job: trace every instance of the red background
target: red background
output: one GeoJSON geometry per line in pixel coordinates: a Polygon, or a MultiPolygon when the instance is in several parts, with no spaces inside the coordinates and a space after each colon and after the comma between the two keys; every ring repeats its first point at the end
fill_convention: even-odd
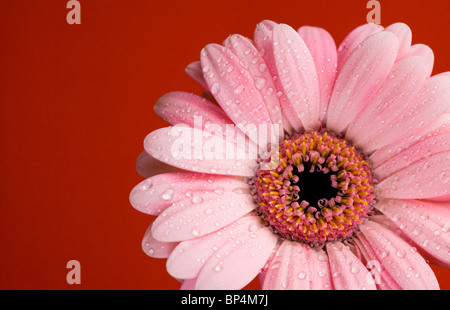
{"type": "MultiPolygon", "coordinates": [[[[81,25],[68,25],[66,21],[66,0],[52,1],[0,1],[0,101],[1,159],[0,172],[0,289],[178,289],[179,283],[165,272],[165,260],[148,258],[141,249],[141,239],[152,218],[133,209],[128,200],[129,191],[143,179],[135,172],[135,161],[142,149],[143,140],[147,133],[166,124],[153,113],[153,105],[160,96],[172,90],[183,90],[199,93],[202,89],[184,73],[185,65],[199,59],[200,50],[208,43],[221,43],[229,34],[239,33],[252,38],[255,25],[265,18],[289,24],[295,28],[305,25],[319,26],[329,30],[338,45],[348,32],[366,21],[366,1],[333,0],[325,1],[278,1],[256,0],[247,1],[153,0],[81,0],[81,25]],[[73,258],[81,263],[81,285],[69,285],[66,281],[66,263],[73,258]]],[[[449,1],[433,1],[381,0],[381,22],[385,26],[398,21],[406,22],[413,30],[413,43],[425,43],[433,49],[436,57],[434,73],[450,70],[448,22],[449,1]]],[[[433,266],[442,289],[450,289],[450,270],[433,266]]],[[[246,288],[258,288],[255,280],[246,288]]]]}

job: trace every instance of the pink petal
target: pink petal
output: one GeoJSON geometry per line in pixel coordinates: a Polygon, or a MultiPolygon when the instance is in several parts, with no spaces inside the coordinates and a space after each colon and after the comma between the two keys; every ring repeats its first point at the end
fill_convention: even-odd
{"type": "MultiPolygon", "coordinates": [[[[228,48],[215,44],[209,44],[202,50],[201,57],[201,61],[205,79],[212,93],[221,107],[235,124],[244,128],[247,126],[253,126],[257,128],[262,124],[271,125],[271,119],[268,111],[261,94],[256,86],[252,76],[248,70],[239,59],[228,48]]],[[[254,142],[258,143],[258,139],[253,137],[251,134],[247,134],[254,142]]]]}
{"type": "Polygon", "coordinates": [[[418,56],[412,56],[403,59],[395,63],[390,75],[386,80],[379,91],[374,98],[365,108],[357,118],[350,124],[346,134],[347,138],[354,141],[358,141],[358,146],[363,148],[372,142],[379,131],[387,126],[397,117],[402,113],[407,103],[413,99],[419,91],[428,76],[428,63],[425,58],[418,56]]]}
{"type": "MultiPolygon", "coordinates": [[[[428,260],[432,263],[446,267],[450,267],[450,254],[448,246],[450,243],[450,213],[449,202],[431,202],[415,200],[396,200],[393,199],[381,202],[377,205],[378,209],[386,215],[392,222],[396,226],[391,228],[394,231],[398,229],[419,248],[419,252],[428,260]]],[[[416,251],[412,247],[410,251],[416,251]]]]}
{"type": "Polygon", "coordinates": [[[450,151],[450,132],[446,132],[446,133],[428,136],[399,153],[391,159],[378,166],[373,165],[375,167],[374,171],[378,181],[384,180],[386,178],[418,161],[428,158],[432,155],[447,151],[450,151]]]}
{"type": "Polygon", "coordinates": [[[262,289],[267,290],[278,290],[282,289],[297,290],[316,290],[331,289],[331,278],[327,255],[322,249],[312,248],[307,245],[296,242],[283,241],[275,256],[269,263],[265,272],[264,279],[262,285],[262,289]]]}
{"type": "Polygon", "coordinates": [[[371,243],[362,233],[358,233],[353,240],[362,258],[366,264],[367,268],[371,273],[373,282],[375,282],[377,289],[382,290],[401,290],[401,288],[390,274],[386,271],[384,267],[380,261],[377,255],[383,258],[390,254],[386,251],[373,250],[371,243]]]}
{"type": "Polygon", "coordinates": [[[193,290],[195,289],[196,279],[185,279],[180,287],[180,290],[193,290]]]}
{"type": "Polygon", "coordinates": [[[248,191],[248,185],[244,188],[237,188],[241,192],[233,191],[226,191],[222,193],[208,192],[198,194],[194,193],[191,199],[181,201],[174,203],[161,213],[156,219],[153,224],[152,231],[154,238],[161,241],[172,242],[193,239],[215,231],[229,224],[253,210],[255,206],[252,195],[248,191]]]}
{"type": "Polygon", "coordinates": [[[239,236],[249,230],[258,228],[256,220],[258,219],[253,216],[245,216],[218,230],[198,238],[184,241],[181,242],[172,253],[167,261],[167,270],[174,278],[196,278],[203,267],[210,257],[217,253],[217,252],[223,245],[232,240],[238,240],[239,236]]]}
{"type": "Polygon", "coordinates": [[[261,224],[259,217],[254,216],[254,223],[248,226],[248,230],[226,243],[217,250],[216,255],[211,256],[200,272],[197,279],[196,289],[220,289],[224,290],[231,289],[241,289],[255,278],[265,264],[277,242],[277,236],[269,229],[261,224]]]}
{"type": "Polygon", "coordinates": [[[396,283],[404,290],[411,289],[439,289],[438,283],[432,270],[422,257],[417,252],[411,251],[411,247],[407,242],[385,227],[373,221],[366,221],[361,227],[361,231],[370,244],[378,259],[384,271],[389,274],[396,283]]]}
{"type": "Polygon", "coordinates": [[[347,61],[350,56],[359,45],[361,43],[365,40],[372,35],[381,31],[384,29],[382,26],[370,23],[359,26],[352,31],[351,31],[338,47],[337,54],[338,58],[337,65],[337,71],[339,72],[347,61]]]}
{"type": "Polygon", "coordinates": [[[223,110],[213,103],[200,96],[190,93],[179,91],[168,93],[161,97],[157,102],[154,108],[157,115],[167,122],[173,125],[180,124],[185,124],[191,127],[196,126],[196,117],[197,119],[197,124],[201,123],[202,129],[208,122],[215,124],[220,125],[222,129],[225,129],[226,124],[232,124],[232,122],[223,110]]]}
{"type": "Polygon", "coordinates": [[[249,72],[252,75],[255,85],[264,101],[270,116],[272,124],[278,124],[282,130],[283,127],[281,109],[278,97],[277,97],[274,83],[272,77],[262,56],[253,44],[251,40],[240,35],[233,35],[224,40],[224,46],[228,48],[239,58],[241,63],[249,72]]]}
{"type": "Polygon", "coordinates": [[[336,81],[330,100],[328,111],[327,128],[337,132],[343,132],[353,120],[373,99],[382,85],[391,70],[397,55],[398,45],[398,40],[396,36],[390,32],[382,31],[371,36],[360,44],[350,56],[338,74],[336,81]]]}
{"type": "Polygon", "coordinates": [[[330,264],[330,269],[332,276],[333,285],[336,290],[375,290],[376,286],[374,282],[371,274],[364,265],[352,252],[347,246],[339,242],[332,242],[334,243],[327,242],[326,247],[330,264]]]}
{"type": "Polygon", "coordinates": [[[450,188],[449,184],[450,180],[450,165],[448,164],[450,159],[450,153],[448,150],[417,161],[409,166],[393,174],[378,184],[377,188],[380,192],[382,197],[387,198],[410,199],[424,199],[436,197],[448,194],[450,188]]]}
{"type": "Polygon", "coordinates": [[[145,178],[148,178],[155,175],[164,173],[175,172],[179,172],[183,170],[177,168],[170,165],[165,164],[151,156],[145,151],[142,151],[137,160],[136,165],[136,169],[139,174],[140,175],[145,178]]]}
{"type": "MultiPolygon", "coordinates": [[[[263,57],[265,62],[274,82],[275,90],[281,106],[289,105],[287,97],[283,90],[278,74],[274,56],[273,31],[278,24],[272,21],[265,20],[257,25],[254,36],[254,44],[263,57]]],[[[293,134],[296,130],[300,130],[300,121],[296,114],[289,114],[282,108],[283,127],[289,134],[293,134]],[[297,125],[296,129],[292,124],[297,125]]]]}
{"type": "Polygon", "coordinates": [[[185,68],[186,73],[197,82],[206,89],[208,89],[205,79],[204,79],[200,61],[196,61],[191,63],[185,68]]]}
{"type": "Polygon", "coordinates": [[[377,150],[369,156],[375,168],[388,161],[401,152],[411,146],[415,143],[427,137],[427,136],[440,135],[450,131],[450,114],[443,114],[433,122],[427,126],[424,130],[412,139],[404,139],[388,145],[377,150]]]}
{"type": "Polygon", "coordinates": [[[397,58],[397,60],[401,59],[407,56],[409,52],[411,46],[412,38],[412,33],[410,27],[403,23],[395,23],[385,28],[385,31],[388,31],[394,33],[398,37],[399,43],[399,48],[397,58]]]}
{"type": "Polygon", "coordinates": [[[144,148],[153,157],[163,162],[182,169],[198,172],[217,174],[245,176],[253,176],[258,156],[258,150],[252,145],[248,145],[245,138],[240,131],[230,128],[229,134],[224,137],[223,131],[220,127],[206,131],[201,129],[182,126],[177,126],[158,129],[150,133],[144,140],[144,148]]]}
{"type": "Polygon", "coordinates": [[[188,199],[192,199],[192,196],[205,191],[221,193],[221,192],[237,190],[248,186],[245,178],[229,177],[214,175],[209,175],[185,172],[169,173],[157,175],[143,181],[134,187],[130,194],[130,202],[138,211],[152,215],[158,215],[172,204],[178,202],[188,199]]]}
{"type": "Polygon", "coordinates": [[[447,109],[450,105],[450,77],[442,75],[428,78],[415,98],[407,103],[403,113],[393,120],[389,126],[385,126],[384,130],[379,130],[377,136],[365,147],[366,153],[385,146],[389,144],[404,140],[416,141],[418,136],[431,124],[439,118],[447,109]]]}
{"type": "Polygon", "coordinates": [[[144,252],[149,256],[155,258],[167,258],[178,244],[179,243],[173,242],[162,242],[154,239],[151,233],[152,223],[148,228],[143,238],[142,243],[142,248],[144,252]]]}
{"type": "Polygon", "coordinates": [[[410,47],[410,48],[406,57],[416,55],[424,57],[427,61],[427,66],[429,69],[428,73],[428,77],[431,75],[434,63],[434,54],[431,48],[426,45],[422,44],[415,44],[410,47]]]}
{"type": "Polygon", "coordinates": [[[317,27],[303,26],[297,31],[307,46],[314,61],[318,76],[320,96],[320,106],[319,111],[320,119],[323,123],[326,119],[326,114],[330,97],[335,82],[337,63],[337,56],[336,45],[331,35],[326,30],[317,27]]]}
{"type": "Polygon", "coordinates": [[[301,124],[294,124],[291,118],[291,124],[297,129],[304,128],[306,131],[316,129],[319,123],[319,88],[317,73],[312,57],[306,45],[296,31],[287,25],[281,24],[274,27],[273,38],[273,48],[275,63],[283,91],[286,95],[288,100],[281,106],[285,111],[285,115],[296,115],[300,120],[301,124]]]}

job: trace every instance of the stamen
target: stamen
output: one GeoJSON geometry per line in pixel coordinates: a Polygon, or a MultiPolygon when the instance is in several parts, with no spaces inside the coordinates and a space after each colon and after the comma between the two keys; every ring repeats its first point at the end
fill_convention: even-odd
{"type": "Polygon", "coordinates": [[[257,211],[265,223],[273,229],[280,237],[294,241],[305,242],[313,246],[327,241],[342,240],[351,236],[368,215],[371,208],[371,204],[375,198],[371,171],[370,166],[363,156],[357,152],[355,147],[344,140],[327,133],[312,132],[303,134],[293,138],[284,140],[276,151],[279,160],[277,164],[272,156],[269,161],[272,166],[269,170],[267,161],[261,163],[261,168],[251,182],[253,186],[255,199],[258,203],[257,211]]]}

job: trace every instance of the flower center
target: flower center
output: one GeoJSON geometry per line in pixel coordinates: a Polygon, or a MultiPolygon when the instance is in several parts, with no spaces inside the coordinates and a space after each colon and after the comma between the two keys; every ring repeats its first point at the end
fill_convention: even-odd
{"type": "Polygon", "coordinates": [[[321,244],[326,241],[342,240],[352,235],[355,230],[364,220],[368,216],[374,196],[372,173],[369,165],[359,153],[347,141],[326,133],[310,132],[285,140],[281,143],[275,156],[263,162],[256,175],[252,180],[254,197],[258,204],[257,212],[268,226],[283,238],[296,241],[301,241],[314,245],[321,244]]]}

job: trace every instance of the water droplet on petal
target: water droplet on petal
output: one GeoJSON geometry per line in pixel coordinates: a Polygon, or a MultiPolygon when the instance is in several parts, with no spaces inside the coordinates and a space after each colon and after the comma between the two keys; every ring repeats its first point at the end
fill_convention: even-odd
{"type": "Polygon", "coordinates": [[[218,83],[216,83],[212,85],[211,90],[212,95],[217,95],[219,93],[220,89],[220,87],[218,83]]]}
{"type": "Polygon", "coordinates": [[[163,192],[162,196],[161,196],[163,200],[169,200],[173,198],[174,193],[173,189],[167,189],[167,190],[163,192]]]}
{"type": "Polygon", "coordinates": [[[307,275],[306,272],[303,271],[298,274],[298,278],[301,280],[304,280],[305,279],[307,275]]]}
{"type": "Polygon", "coordinates": [[[203,198],[200,196],[194,196],[192,199],[192,203],[196,205],[203,203],[203,198]]]}

